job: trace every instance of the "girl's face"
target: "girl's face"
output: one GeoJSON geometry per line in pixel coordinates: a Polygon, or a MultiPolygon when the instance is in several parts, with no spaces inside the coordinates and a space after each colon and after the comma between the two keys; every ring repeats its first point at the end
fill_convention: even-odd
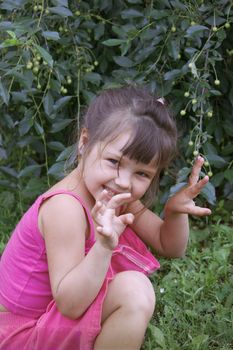
{"type": "Polygon", "coordinates": [[[124,133],[113,141],[108,143],[100,142],[95,145],[91,151],[85,158],[83,166],[83,177],[84,185],[89,193],[95,200],[99,197],[101,192],[105,189],[108,191],[109,200],[114,195],[121,193],[127,192],[131,193],[131,197],[132,201],[138,200],[144,195],[156,173],[154,162],[147,164],[137,162],[125,156],[122,157],[122,150],[129,140],[130,136],[129,133],[124,133]]]}

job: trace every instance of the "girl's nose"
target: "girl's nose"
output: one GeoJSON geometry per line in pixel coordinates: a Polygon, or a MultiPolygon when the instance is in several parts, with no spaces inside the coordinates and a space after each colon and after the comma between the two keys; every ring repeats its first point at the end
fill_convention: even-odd
{"type": "Polygon", "coordinates": [[[126,173],[120,170],[119,169],[118,175],[115,179],[115,182],[117,186],[125,190],[130,190],[131,188],[131,178],[130,174],[126,174],[126,173]]]}

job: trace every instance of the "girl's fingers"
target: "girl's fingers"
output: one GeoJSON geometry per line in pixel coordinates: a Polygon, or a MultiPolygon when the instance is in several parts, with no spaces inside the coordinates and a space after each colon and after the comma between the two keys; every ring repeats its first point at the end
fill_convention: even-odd
{"type": "Polygon", "coordinates": [[[119,218],[124,225],[131,225],[133,223],[134,219],[134,215],[131,213],[126,213],[128,214],[124,214],[120,216],[119,217],[119,218]]]}
{"type": "Polygon", "coordinates": [[[211,215],[211,210],[208,208],[204,208],[196,206],[195,206],[193,207],[192,207],[189,213],[190,214],[196,216],[202,216],[211,215]]]}
{"type": "Polygon", "coordinates": [[[206,175],[205,177],[192,186],[188,187],[187,189],[190,194],[191,199],[192,198],[195,198],[201,191],[206,184],[208,183],[209,179],[208,175],[207,177],[206,175]]]}
{"type": "Polygon", "coordinates": [[[98,226],[96,229],[98,233],[102,235],[103,236],[108,237],[112,235],[112,234],[111,230],[106,227],[104,227],[98,226]]]}
{"type": "Polygon", "coordinates": [[[108,201],[107,208],[110,209],[116,209],[122,205],[130,201],[131,199],[131,194],[129,193],[123,193],[115,195],[108,201]]]}
{"type": "Polygon", "coordinates": [[[199,179],[201,169],[204,162],[204,159],[200,156],[198,156],[192,169],[191,173],[189,177],[189,185],[193,185],[197,183],[199,179]]]}
{"type": "Polygon", "coordinates": [[[92,217],[97,217],[97,215],[101,213],[102,210],[101,209],[103,208],[103,204],[99,201],[98,200],[94,206],[91,211],[92,217]]]}

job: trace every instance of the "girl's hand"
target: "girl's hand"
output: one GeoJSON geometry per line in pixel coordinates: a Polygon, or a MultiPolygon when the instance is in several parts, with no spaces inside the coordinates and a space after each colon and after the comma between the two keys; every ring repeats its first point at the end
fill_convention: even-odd
{"type": "Polygon", "coordinates": [[[192,169],[189,179],[188,185],[169,199],[165,207],[165,217],[167,213],[168,214],[175,213],[173,214],[181,213],[192,214],[190,215],[200,216],[211,215],[211,210],[207,208],[203,208],[195,205],[194,198],[198,196],[202,189],[209,181],[209,177],[206,176],[200,180],[199,179],[200,174],[201,170],[204,160],[201,156],[198,156],[192,169]]]}
{"type": "Polygon", "coordinates": [[[118,245],[119,237],[124,230],[127,225],[132,224],[134,219],[134,215],[130,213],[125,214],[117,216],[117,211],[119,211],[119,207],[126,203],[130,201],[131,197],[130,193],[125,193],[114,195],[109,201],[107,198],[108,193],[105,189],[101,194],[100,198],[97,200],[95,205],[92,210],[92,216],[94,220],[97,225],[96,229],[99,234],[99,238],[98,239],[103,246],[108,249],[112,250],[118,245]]]}

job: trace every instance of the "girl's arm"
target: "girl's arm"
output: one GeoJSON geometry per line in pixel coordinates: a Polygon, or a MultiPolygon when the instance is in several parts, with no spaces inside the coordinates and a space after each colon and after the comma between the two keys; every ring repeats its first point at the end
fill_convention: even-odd
{"type": "MultiPolygon", "coordinates": [[[[135,215],[135,219],[132,227],[143,240],[160,254],[167,257],[180,257],[184,255],[187,246],[189,234],[188,214],[199,216],[207,215],[211,214],[210,209],[196,206],[193,200],[200,192],[203,187],[208,183],[208,176],[199,181],[199,176],[203,162],[203,158],[198,157],[193,167],[188,186],[184,188],[168,200],[164,209],[164,220],[162,220],[156,215],[147,209],[143,210],[141,215],[135,215]]],[[[134,208],[130,209],[137,212],[140,207],[140,204],[134,204],[134,208]]]]}
{"type": "MultiPolygon", "coordinates": [[[[132,214],[122,215],[120,219],[112,216],[114,209],[107,210],[101,206],[101,214],[99,205],[94,210],[94,215],[101,217],[102,221],[98,229],[101,233],[101,239],[97,238],[96,242],[85,257],[85,245],[86,233],[89,229],[84,210],[79,202],[74,198],[70,196],[62,194],[51,198],[42,205],[40,210],[41,226],[45,241],[46,249],[52,293],[58,308],[61,313],[68,318],[75,319],[82,315],[98,294],[107,273],[111,259],[114,244],[118,244],[116,237],[105,237],[107,232],[115,232],[116,225],[119,232],[116,234],[120,235],[126,225],[132,222],[132,214]],[[109,230],[113,217],[115,221],[109,230]],[[109,217],[109,211],[111,211],[111,217],[109,217]]],[[[113,201],[109,204],[116,207],[122,204],[118,197],[119,204],[113,201]]]]}

